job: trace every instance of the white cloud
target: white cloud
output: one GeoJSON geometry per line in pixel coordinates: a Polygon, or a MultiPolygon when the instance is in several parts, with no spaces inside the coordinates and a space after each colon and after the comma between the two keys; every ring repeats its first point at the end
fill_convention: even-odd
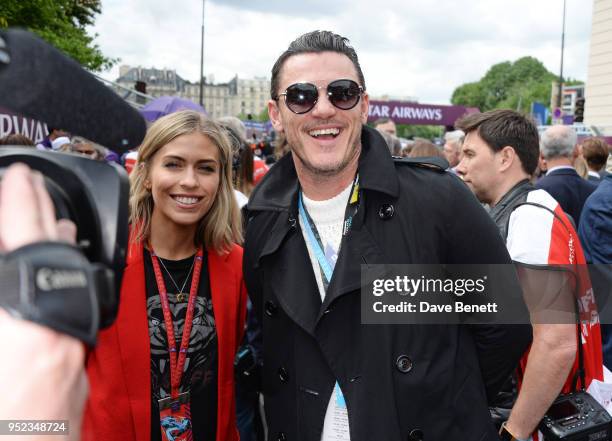
{"type": "MultiPolygon", "coordinates": [[[[421,102],[448,102],[454,88],[465,82],[478,80],[495,63],[528,55],[538,57],[554,74],[559,71],[562,4],[559,0],[514,0],[510,2],[475,0],[391,0],[374,2],[370,0],[314,0],[299,2],[279,0],[207,0],[206,4],[204,69],[207,76],[213,74],[216,81],[228,81],[237,73],[240,77],[269,76],[274,62],[294,37],[314,29],[328,29],[350,38],[358,53],[370,93],[417,96],[421,102]]],[[[92,30],[100,35],[96,40],[106,55],[120,57],[123,64],[174,68],[184,78],[194,81],[199,77],[202,0],[103,0],[101,14],[92,30]]],[[[564,75],[586,80],[592,8],[592,4],[583,0],[568,0],[564,75]]],[[[118,67],[103,75],[113,80],[118,75],[118,67]]]]}

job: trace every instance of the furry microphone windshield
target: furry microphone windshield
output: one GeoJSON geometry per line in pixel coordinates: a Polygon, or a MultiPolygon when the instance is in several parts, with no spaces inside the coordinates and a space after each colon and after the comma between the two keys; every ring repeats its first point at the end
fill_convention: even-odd
{"type": "Polygon", "coordinates": [[[146,130],[146,124],[142,116],[119,96],[82,68],[79,64],[29,32],[18,29],[0,30],[0,106],[28,117],[43,121],[49,126],[63,129],[73,134],[82,136],[117,152],[121,153],[138,146],[144,137],[146,130]]]}

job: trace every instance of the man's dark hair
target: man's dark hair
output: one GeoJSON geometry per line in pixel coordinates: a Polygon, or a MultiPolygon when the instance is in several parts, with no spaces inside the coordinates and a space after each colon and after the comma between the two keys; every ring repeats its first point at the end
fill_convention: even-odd
{"type": "Polygon", "coordinates": [[[275,63],[272,69],[271,80],[271,98],[277,101],[279,94],[278,90],[280,73],[285,60],[294,55],[305,53],[336,52],[346,55],[352,62],[357,72],[358,80],[365,91],[365,79],[358,60],[358,57],[354,49],[349,43],[348,39],[337,34],[327,31],[321,31],[317,30],[302,35],[292,42],[286,51],[282,53],[275,63]]]}
{"type": "Polygon", "coordinates": [[[478,134],[493,151],[498,152],[508,145],[514,149],[521,162],[523,170],[529,175],[533,174],[537,167],[539,156],[539,137],[536,125],[531,118],[511,110],[499,109],[481,113],[471,114],[462,118],[455,124],[456,128],[464,131],[466,135],[475,130],[478,134]]]}

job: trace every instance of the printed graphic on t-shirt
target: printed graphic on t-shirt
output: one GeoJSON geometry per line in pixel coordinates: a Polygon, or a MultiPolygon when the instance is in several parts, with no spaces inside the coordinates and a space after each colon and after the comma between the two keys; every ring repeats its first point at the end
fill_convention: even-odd
{"type": "MultiPolygon", "coordinates": [[[[217,344],[217,337],[211,300],[198,296],[195,303],[193,323],[182,382],[183,385],[189,384],[192,395],[196,395],[213,381],[215,375],[217,351],[213,349],[217,344]]],[[[170,395],[170,368],[168,354],[168,343],[160,298],[158,294],[147,299],[147,309],[149,320],[149,333],[151,344],[151,370],[157,374],[152,376],[152,392],[155,400],[166,397],[170,395]]],[[[187,308],[187,302],[178,302],[176,294],[169,292],[168,297],[173,317],[175,338],[178,346],[180,345],[187,308]]]]}

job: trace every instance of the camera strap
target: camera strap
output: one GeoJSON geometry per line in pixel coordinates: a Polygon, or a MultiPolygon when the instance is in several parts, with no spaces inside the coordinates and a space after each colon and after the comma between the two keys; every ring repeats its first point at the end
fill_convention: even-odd
{"type": "Polygon", "coordinates": [[[171,389],[171,395],[174,400],[179,396],[182,377],[187,354],[193,321],[193,317],[195,308],[195,302],[198,290],[203,257],[203,251],[201,246],[195,257],[195,264],[188,301],[187,311],[183,327],[183,332],[179,349],[177,345],[172,316],[170,309],[167,290],[161,271],[157,255],[151,250],[151,257],[163,313],[168,343],[168,351],[170,363],[171,389]]]}
{"type": "Polygon", "coordinates": [[[0,256],[0,306],[15,317],[25,319],[72,336],[91,346],[95,345],[97,333],[99,328],[101,312],[110,299],[116,299],[113,272],[101,264],[90,262],[77,247],[62,242],[36,242],[0,256]]]}
{"type": "Polygon", "coordinates": [[[580,322],[577,328],[578,348],[578,352],[579,366],[577,371],[574,375],[572,386],[572,391],[575,392],[578,390],[577,387],[578,378],[580,378],[581,384],[581,389],[579,390],[586,391],[586,384],[584,362],[584,358],[583,349],[581,327],[580,322]]]}
{"type": "Polygon", "coordinates": [[[187,441],[193,439],[190,395],[190,391],[187,386],[184,392],[180,392],[183,373],[190,341],[196,299],[198,290],[203,258],[203,248],[200,247],[194,259],[193,273],[186,314],[184,322],[180,348],[177,347],[174,325],[169,303],[168,294],[160,267],[160,261],[152,248],[150,253],[164,318],[168,345],[168,355],[170,363],[171,395],[158,401],[160,416],[160,431],[162,441],[187,441]]]}

